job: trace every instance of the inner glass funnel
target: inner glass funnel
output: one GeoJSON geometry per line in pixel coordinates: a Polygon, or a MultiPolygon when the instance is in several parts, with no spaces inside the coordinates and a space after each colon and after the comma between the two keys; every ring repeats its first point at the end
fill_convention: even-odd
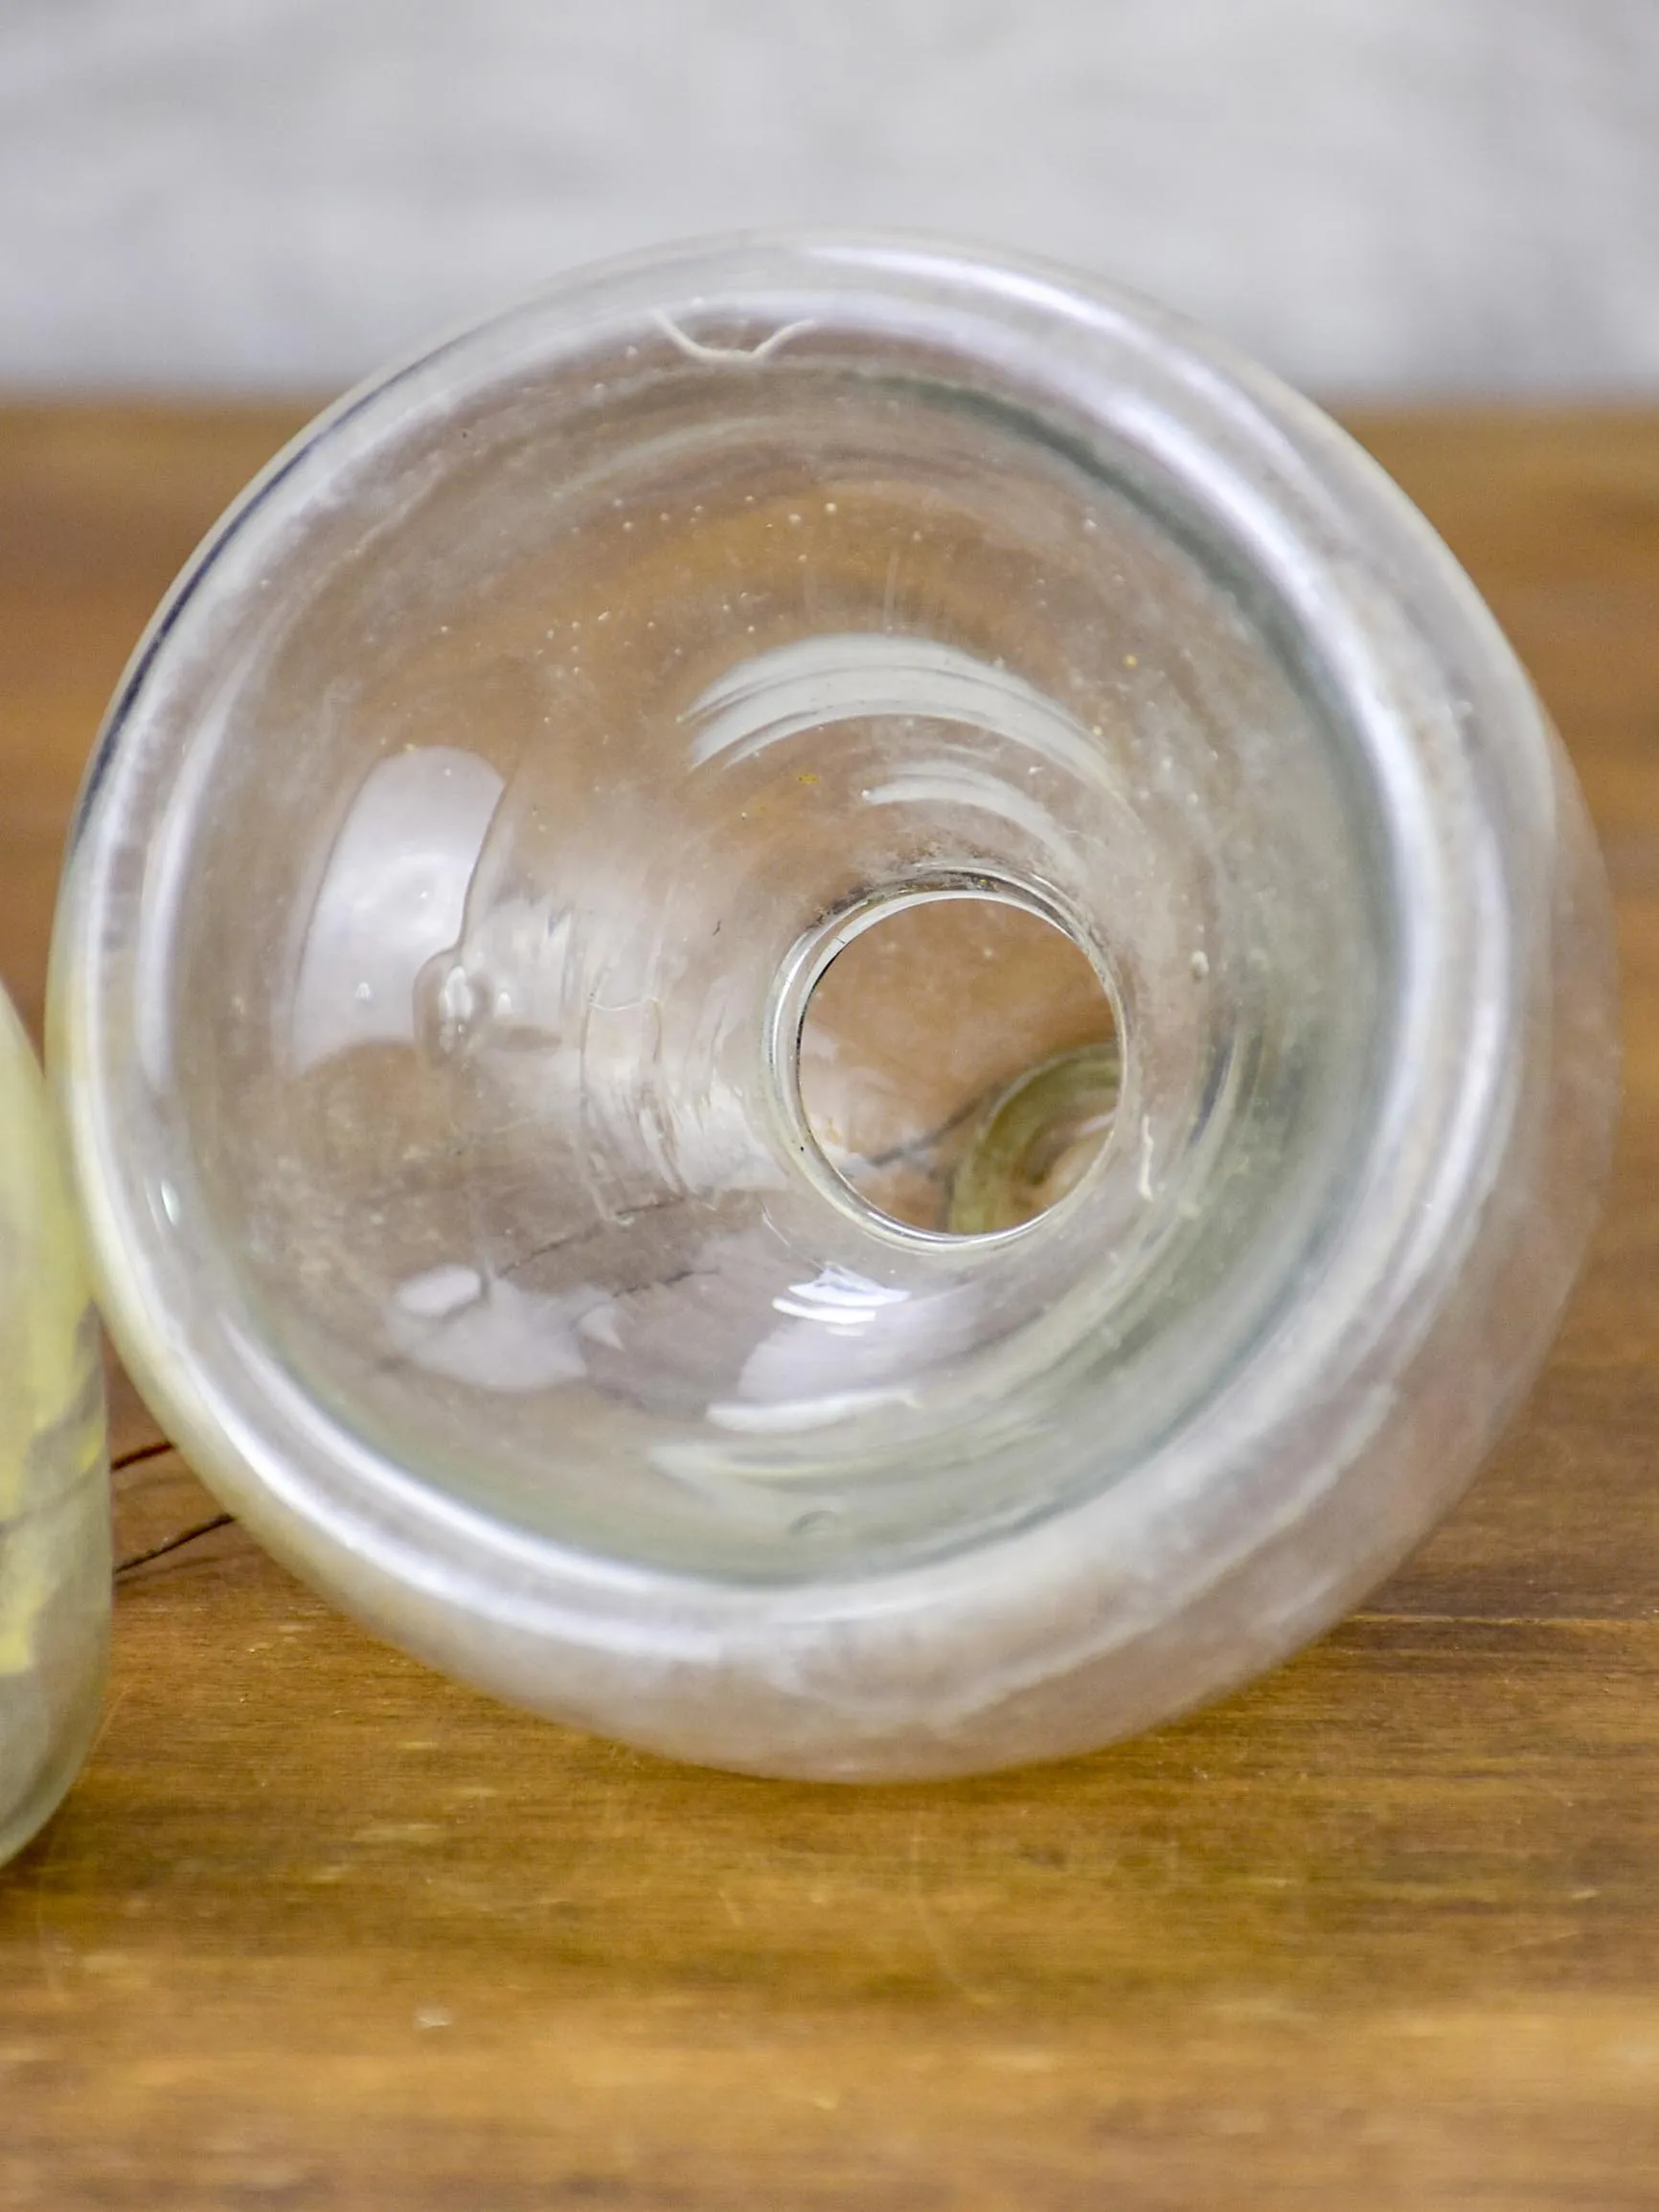
{"type": "Polygon", "coordinates": [[[1390,1051],[1393,887],[1379,855],[1375,777],[1308,647],[1199,500],[1067,395],[1065,366],[924,287],[722,294],[714,309],[624,279],[553,315],[509,317],[340,411],[258,490],[162,627],[166,696],[138,710],[189,734],[188,759],[148,838],[132,931],[134,1043],[168,1123],[146,1172],[155,1227],[190,1248],[193,1293],[283,1391],[422,1486],[609,1562],[780,1582],[934,1559],[1108,1486],[1236,1375],[1342,1220],[1390,1051]]]}

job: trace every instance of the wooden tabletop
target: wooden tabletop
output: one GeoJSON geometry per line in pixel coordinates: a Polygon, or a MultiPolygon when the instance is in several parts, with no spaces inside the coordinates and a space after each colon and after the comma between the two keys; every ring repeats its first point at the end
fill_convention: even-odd
{"type": "MultiPolygon", "coordinates": [[[[1172,2212],[1659,2206],[1659,416],[1452,414],[1366,420],[1359,431],[1436,520],[1491,598],[1565,730],[1603,836],[1619,904],[1628,1022],[1628,1106],[1608,1220],[1547,1377],[1463,1509],[1363,1612],[1272,1678],[1185,1722],[1086,1761],[974,1783],[863,1791],[756,1782],[669,1766],[503,1710],[370,1640],[224,1527],[121,1578],[107,1719],[84,1777],[46,1834],[0,1880],[0,2207],[15,2212],[616,2208],[627,2212],[1172,2212]]],[[[148,608],[213,515],[298,418],[293,410],[0,409],[0,972],[34,1024],[59,841],[102,705],[148,608]]],[[[119,1548],[128,1558],[191,1528],[215,1509],[175,1456],[161,1450],[118,1475],[119,1548]]],[[[117,1448],[155,1442],[147,1415],[118,1388],[117,1448]]]]}

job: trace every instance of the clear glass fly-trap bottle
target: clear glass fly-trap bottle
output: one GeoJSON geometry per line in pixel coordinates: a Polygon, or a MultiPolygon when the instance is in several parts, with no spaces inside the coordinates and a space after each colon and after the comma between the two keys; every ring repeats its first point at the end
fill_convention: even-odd
{"type": "Polygon", "coordinates": [[[267,470],[195,559],[136,656],[93,767],[66,878],[55,963],[55,1051],[106,1311],[138,1382],[220,1496],[286,1560],[394,1638],[509,1698],[674,1754],[764,1771],[852,1777],[941,1773],[1070,1752],[1155,1721],[1254,1673],[1322,1629],[1394,1564],[1460,1491],[1544,1354],[1592,1218],[1617,1087],[1603,887],[1579,799],[1533,691],[1477,596],[1420,516],[1330,422],[1221,345],[1143,303],[1051,268],[902,239],[801,239],[689,247],[591,272],[395,370],[331,410],[267,470]]]}

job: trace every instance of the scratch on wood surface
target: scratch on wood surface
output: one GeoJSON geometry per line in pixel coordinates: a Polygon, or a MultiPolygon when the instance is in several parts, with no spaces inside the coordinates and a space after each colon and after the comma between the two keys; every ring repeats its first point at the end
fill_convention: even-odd
{"type": "Polygon", "coordinates": [[[114,1458],[111,1463],[111,1474],[119,1473],[132,1467],[173,1452],[176,1448],[168,1439],[161,1439],[145,1445],[133,1448],[114,1458]]]}
{"type": "Polygon", "coordinates": [[[117,1580],[141,1567],[169,1555],[207,1535],[233,1524],[233,1516],[225,1512],[219,1512],[148,1548],[122,1560],[113,1570],[117,1580]]]}
{"type": "MultiPolygon", "coordinates": [[[[113,1568],[114,1578],[118,1579],[231,1523],[233,1516],[222,1512],[199,1521],[148,1548],[120,1560],[113,1568]]],[[[112,1478],[130,1470],[176,1453],[177,1448],[170,1440],[163,1438],[130,1448],[111,1460],[110,1471],[112,1478]]]]}

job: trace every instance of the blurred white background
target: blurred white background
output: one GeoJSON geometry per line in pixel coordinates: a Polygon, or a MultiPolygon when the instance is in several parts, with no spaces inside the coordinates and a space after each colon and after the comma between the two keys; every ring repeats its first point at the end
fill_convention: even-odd
{"type": "Polygon", "coordinates": [[[1115,276],[1199,316],[1325,395],[1625,393],[1659,388],[1659,0],[0,0],[0,384],[265,390],[340,385],[429,331],[500,303],[583,259],[704,230],[806,223],[921,227],[1037,249],[1115,276]]]}

